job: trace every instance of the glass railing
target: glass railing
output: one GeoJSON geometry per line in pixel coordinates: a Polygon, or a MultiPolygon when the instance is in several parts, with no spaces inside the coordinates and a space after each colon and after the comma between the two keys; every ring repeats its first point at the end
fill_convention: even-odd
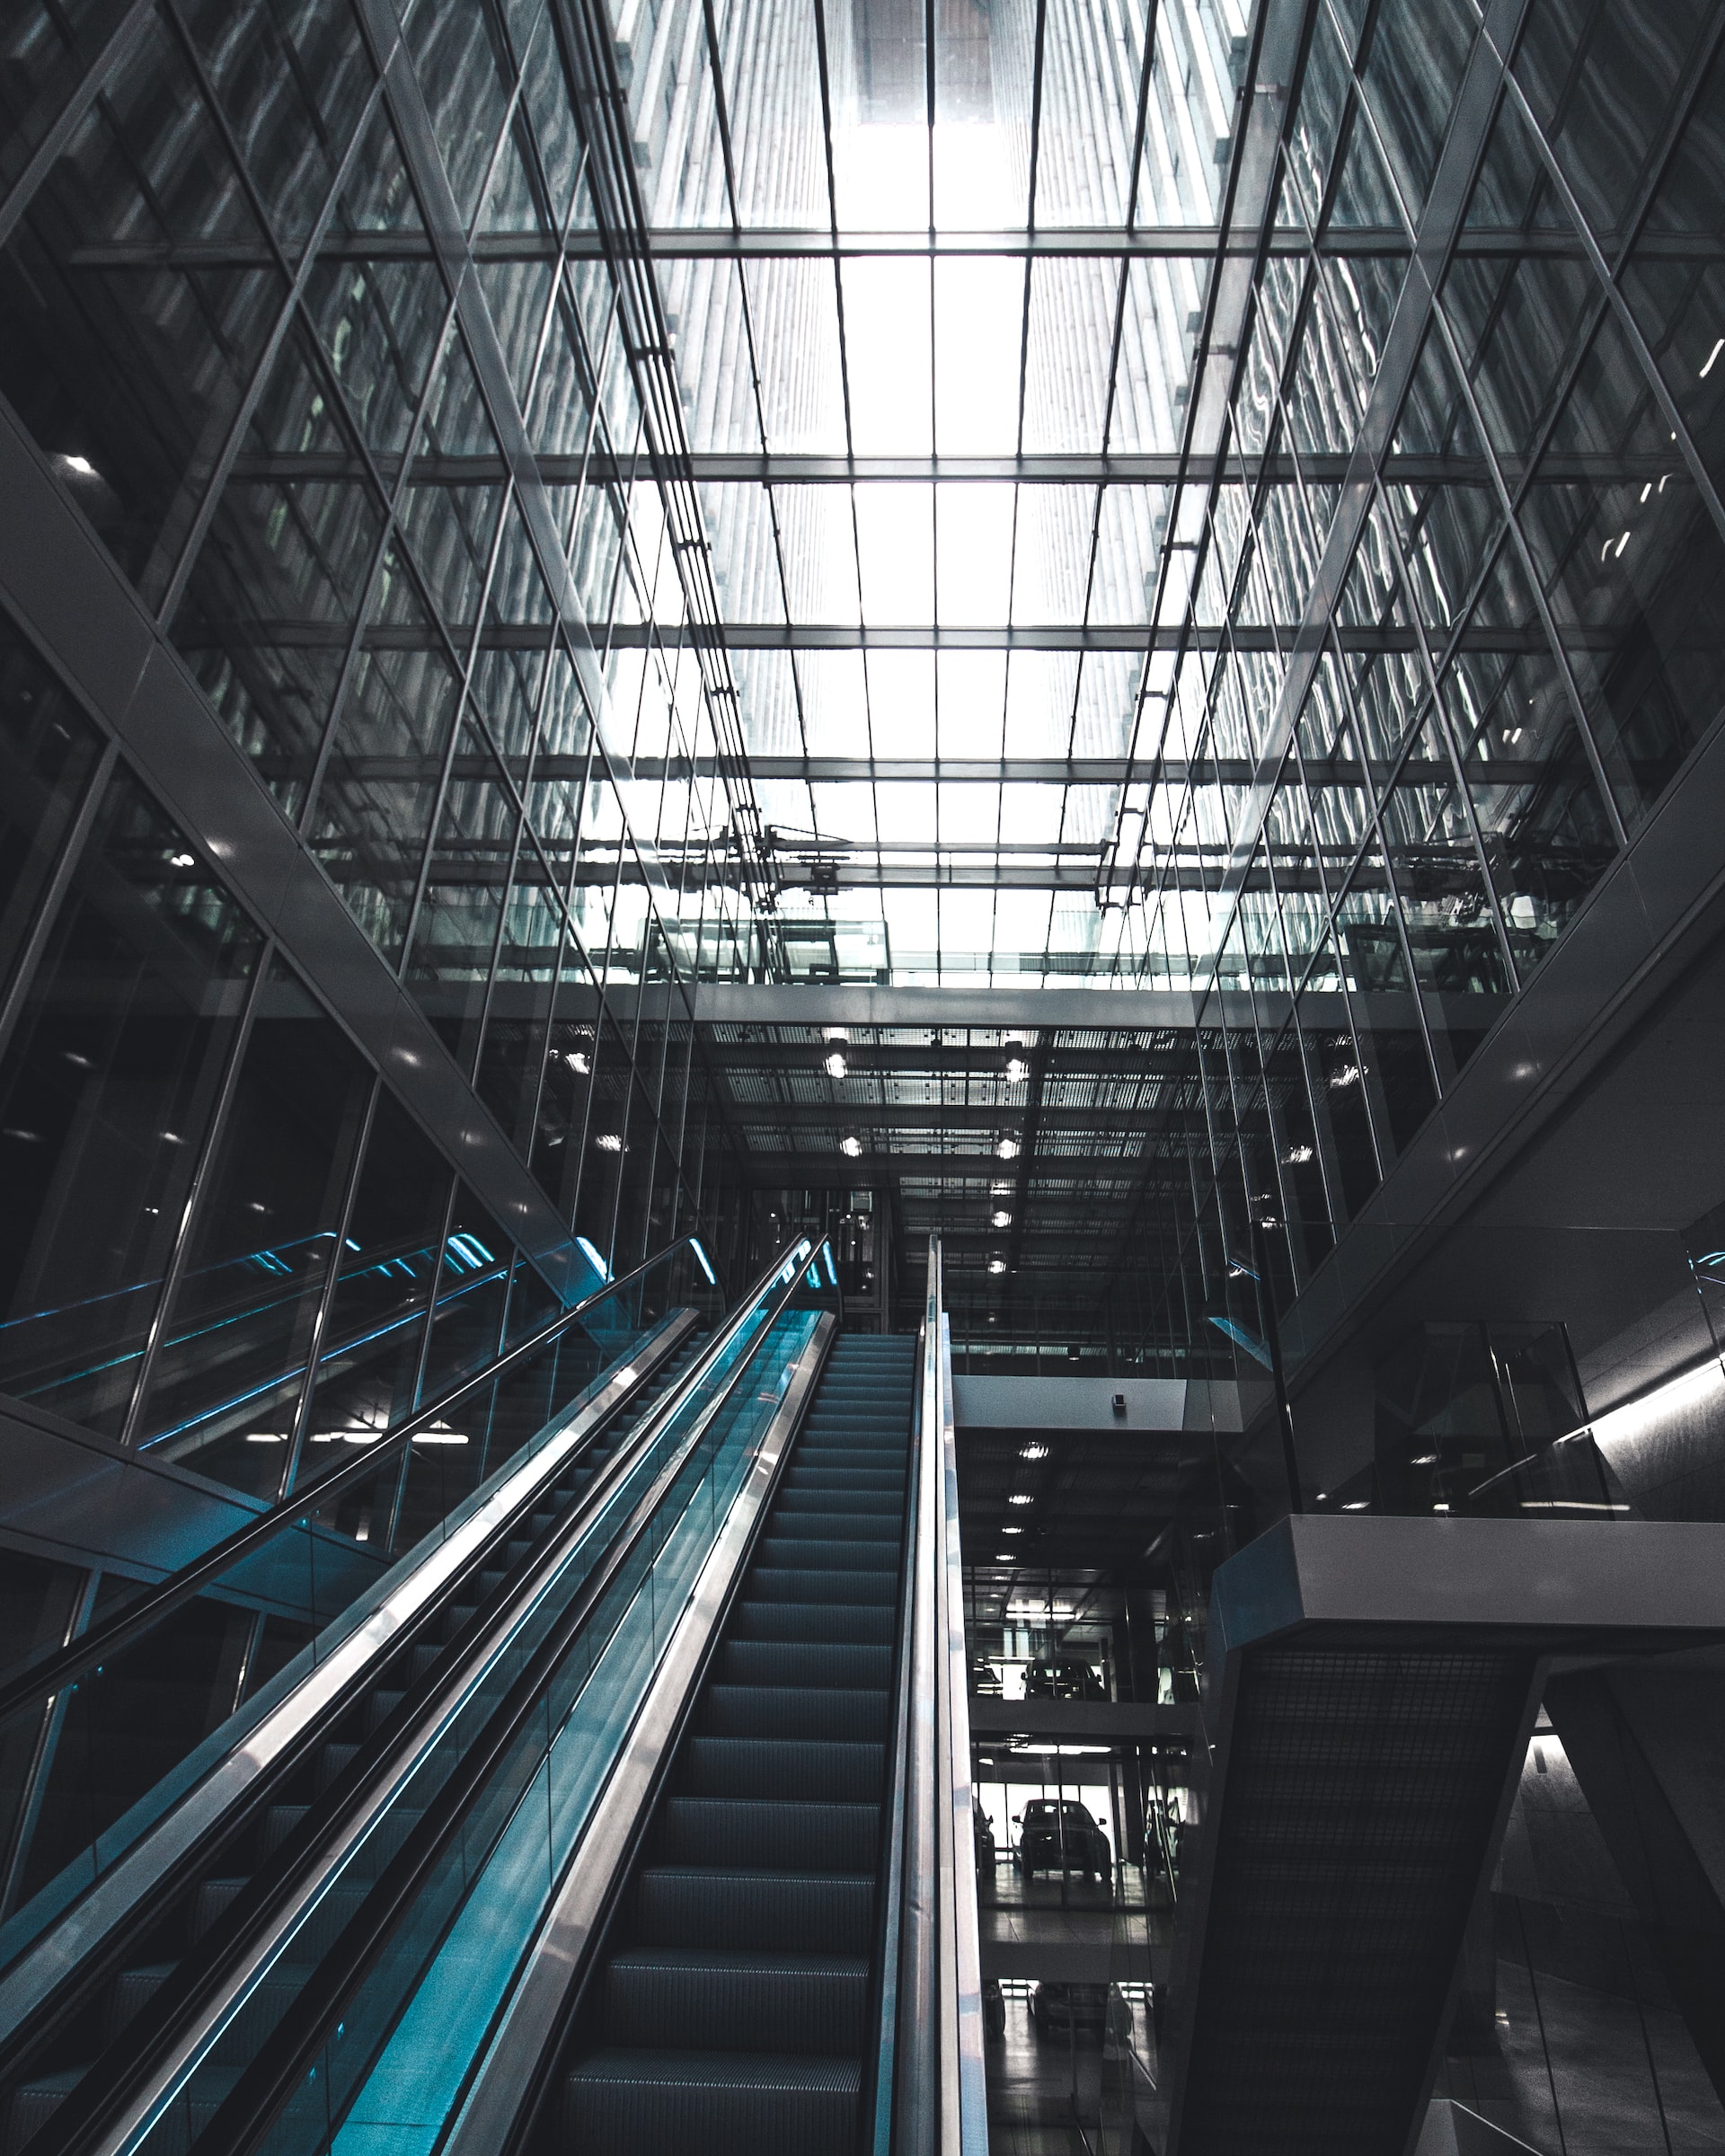
{"type": "Polygon", "coordinates": [[[807,1390],[823,1309],[836,1301],[804,1241],[794,1247],[682,1385],[623,1479],[604,1491],[529,1616],[497,1649],[481,1678],[453,1701],[433,1741],[226,1999],[223,2016],[185,2049],[184,2062],[137,2095],[125,2121],[103,2143],[118,2156],[169,2156],[188,2147],[306,2156],[337,2147],[434,2145],[455,2112],[632,1729],[662,1658],[765,1442],[807,1390]]]}
{"type": "Polygon", "coordinates": [[[968,1683],[969,1663],[964,1618],[950,1326],[944,1311],[940,1239],[930,1237],[913,1462],[911,1582],[898,1649],[886,1894],[882,1916],[878,2037],[864,2143],[877,2156],[986,2156],[988,2137],[968,1683]]]}
{"type": "Polygon", "coordinates": [[[538,1329],[482,1370],[387,1428],[351,1427],[312,1457],[300,1489],[155,1587],[123,1581],[113,1604],[99,1601],[83,1634],[0,1685],[0,1801],[11,1804],[12,1864],[0,1939],[0,1970],[9,1966],[296,1686],[486,1499],[609,1387],[618,1411],[641,1381],[630,1359],[654,1365],[677,1312],[682,1330],[716,1319],[721,1301],[704,1252],[687,1238],[538,1329]]]}

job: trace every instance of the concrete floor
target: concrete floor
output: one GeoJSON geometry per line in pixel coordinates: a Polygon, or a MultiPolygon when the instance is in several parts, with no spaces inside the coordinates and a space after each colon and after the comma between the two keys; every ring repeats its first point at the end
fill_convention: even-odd
{"type": "Polygon", "coordinates": [[[1122,2046],[1039,2037],[1023,1997],[1007,1995],[1004,2036],[988,2040],[986,2050],[990,2156],[1130,2156],[1129,2095],[1135,2071],[1122,2046]]]}

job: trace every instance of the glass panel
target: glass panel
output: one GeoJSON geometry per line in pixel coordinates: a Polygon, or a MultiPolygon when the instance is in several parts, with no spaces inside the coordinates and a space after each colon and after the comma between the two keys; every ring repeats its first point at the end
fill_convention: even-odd
{"type": "Polygon", "coordinates": [[[0,983],[9,976],[99,753],[100,743],[94,729],[5,616],[0,613],[0,983]]]}
{"type": "Polygon", "coordinates": [[[1379,6],[1363,68],[1364,84],[1411,216],[1417,218],[1424,204],[1476,29],[1476,17],[1465,0],[1386,0],[1379,6]]]}
{"type": "Polygon", "coordinates": [[[0,1269],[0,1389],[113,1436],[121,1430],[174,1236],[182,1217],[261,943],[255,929],[127,772],[112,780],[84,854],[50,932],[0,1073],[0,1121],[10,1224],[0,1269]]]}
{"type": "Polygon", "coordinates": [[[331,704],[367,589],[382,524],[383,506],[364,473],[337,402],[330,394],[306,332],[297,327],[287,340],[252,420],[172,627],[174,641],[234,738],[253,760],[284,812],[295,816],[303,805],[331,704]]]}
{"type": "Polygon", "coordinates": [[[260,992],[248,1042],[217,1148],[205,1178],[184,1265],[150,1373],[139,1439],[166,1457],[267,1498],[277,1496],[287,1457],[270,1441],[291,1436],[325,1284],[333,1268],[349,1178],[372,1086],[370,1069],[285,964],[278,959],[260,992]]]}
{"type": "Polygon", "coordinates": [[[1718,711],[1725,655],[1725,545],[1686,469],[1676,457],[1652,389],[1614,316],[1601,323],[1526,499],[1523,526],[1624,821],[1632,830],[1718,711]]]}
{"type": "Polygon", "coordinates": [[[158,601],[281,306],[284,292],[214,121],[167,25],[155,19],[48,175],[0,261],[0,388],[128,577],[158,601]]]}

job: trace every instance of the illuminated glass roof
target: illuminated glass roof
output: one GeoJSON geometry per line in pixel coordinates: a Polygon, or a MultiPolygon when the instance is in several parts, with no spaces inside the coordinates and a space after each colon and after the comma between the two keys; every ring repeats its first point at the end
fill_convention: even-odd
{"type": "MultiPolygon", "coordinates": [[[[1166,538],[1192,436],[1188,398],[1213,284],[1249,17],[1244,0],[1182,0],[1157,10],[1148,49],[1143,4],[1059,0],[1046,8],[945,0],[927,12],[903,0],[856,0],[853,10],[787,3],[718,9],[710,42],[694,10],[618,10],[643,192],[756,793],[778,867],[785,966],[792,976],[913,982],[1142,977],[1147,949],[1145,908],[1101,904],[1132,884],[1113,858],[1144,735],[1138,714],[1166,538]]],[[[1183,589],[1163,609],[1178,627],[1189,609],[1183,589]]]]}

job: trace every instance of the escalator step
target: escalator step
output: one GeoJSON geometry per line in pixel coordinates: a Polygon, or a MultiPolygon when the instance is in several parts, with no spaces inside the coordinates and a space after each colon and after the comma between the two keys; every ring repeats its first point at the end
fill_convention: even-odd
{"type": "Polygon", "coordinates": [[[200,1881],[194,1898],[190,1931],[191,1943],[197,1944],[249,1883],[244,1878],[218,1878],[200,1881]]]}
{"type": "Polygon", "coordinates": [[[896,1581],[899,1554],[898,1542],[852,1538],[841,1539],[794,1533],[773,1533],[764,1537],[758,1547],[756,1562],[764,1569],[774,1570],[829,1568],[834,1571],[876,1572],[896,1581]]]}
{"type": "Polygon", "coordinates": [[[765,1600],[743,1602],[733,1619],[730,1638],[743,1641],[880,1643],[891,1644],[897,1611],[892,1604],[846,1604],[836,1600],[765,1600]]]}
{"type": "Polygon", "coordinates": [[[871,1943],[874,1879],[869,1876],[651,1867],[641,1873],[636,1891],[636,1945],[734,1948],[777,1954],[866,1954],[871,1943]]]}
{"type": "Polygon", "coordinates": [[[884,1690],[891,1680],[892,1649],[883,1645],[814,1644],[742,1640],[732,1638],[723,1648],[719,1666],[719,1682],[729,1684],[781,1685],[794,1684],[836,1690],[884,1690]]]}
{"type": "Polygon", "coordinates": [[[718,1738],[790,1740],[801,1743],[885,1741],[887,1715],[886,1691],[832,1690],[799,1685],[714,1683],[706,1689],[700,1706],[698,1727],[703,1736],[718,1738]]]}
{"type": "Polygon", "coordinates": [[[781,1489],[774,1518],[781,1523],[801,1522],[809,1519],[878,1522],[897,1539],[901,1531],[903,1510],[901,1488],[886,1490],[791,1487],[781,1489]]]}
{"type": "Polygon", "coordinates": [[[757,1956],[736,1951],[642,1948],[620,1954],[608,1964],[605,1998],[605,2032],[607,2044],[619,2046],[658,2046],[674,2049],[748,2051],[769,2037],[776,2050],[827,2054],[862,2052],[870,1966],[864,1958],[757,1956]]]}
{"type": "Polygon", "coordinates": [[[820,1507],[780,1506],[774,1515],[773,1533],[777,1537],[888,1543],[896,1556],[901,1540],[902,1509],[894,1504],[866,1510],[860,1507],[830,1509],[825,1500],[820,1507]]]}
{"type": "Polygon", "coordinates": [[[319,1754],[316,1787],[320,1795],[327,1790],[358,1754],[360,1747],[358,1744],[328,1744],[323,1746],[319,1754]]]}
{"type": "Polygon", "coordinates": [[[402,1690],[381,1689],[372,1694],[367,1703],[367,1729],[368,1735],[376,1733],[399,1705],[405,1694],[402,1690]]]}
{"type": "Polygon", "coordinates": [[[125,1969],[116,1979],[111,1992],[105,2020],[105,2042],[111,2043],[175,1971],[178,1963],[167,1962],[125,1969]]]}
{"type": "Polygon", "coordinates": [[[273,1854],[304,1818],[310,1807],[305,1805],[271,1805],[264,1813],[260,1837],[260,1853],[264,1857],[273,1854]]]}
{"type": "Polygon", "coordinates": [[[879,1605],[889,1609],[897,1605],[898,1568],[826,1569],[756,1565],[746,1583],[748,1602],[836,1603],[879,1605]]]}
{"type": "Polygon", "coordinates": [[[566,2083],[564,2117],[571,2151],[621,2156],[657,2156],[675,2150],[678,2156],[756,2156],[769,2149],[777,2156],[850,2156],[855,2135],[861,2067],[856,2057],[825,2059],[791,2054],[618,2051],[596,2053],[571,2073],[566,2083]]]}
{"type": "Polygon", "coordinates": [[[36,2077],[20,2086],[13,2094],[8,2113],[5,2143],[6,2156],[18,2156],[51,2118],[87,2070],[86,2064],[36,2077]]]}
{"type": "Polygon", "coordinates": [[[668,1799],[660,1819],[657,1846],[661,1861],[668,1865],[763,1869],[780,1865],[794,1871],[873,1874],[878,1861],[880,1818],[879,1805],[850,1802],[794,1802],[780,1796],[761,1800],[676,1794],[668,1799]]]}
{"type": "Polygon", "coordinates": [[[884,1745],[878,1744],[697,1736],[689,1738],[684,1784],[692,1795],[740,1798],[784,1797],[797,1801],[837,1802],[878,1797],[884,1772],[884,1745]]]}

